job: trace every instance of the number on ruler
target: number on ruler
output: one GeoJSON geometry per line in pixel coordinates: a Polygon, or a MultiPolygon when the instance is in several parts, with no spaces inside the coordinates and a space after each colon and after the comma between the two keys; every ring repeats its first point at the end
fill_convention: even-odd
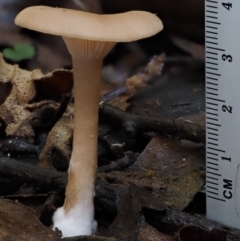
{"type": "Polygon", "coordinates": [[[222,111],[225,112],[227,111],[228,113],[232,114],[232,107],[230,106],[223,105],[222,107],[222,111]]]}
{"type": "Polygon", "coordinates": [[[228,3],[230,2],[226,3],[222,3],[222,4],[227,10],[231,10],[229,9],[232,8],[232,3],[228,3]]]}
{"type": "Polygon", "coordinates": [[[224,61],[228,60],[228,62],[232,62],[232,56],[230,55],[223,54],[222,57],[223,62],[224,61]]]}
{"type": "Polygon", "coordinates": [[[231,157],[222,157],[224,156],[221,157],[223,161],[227,161],[231,162],[231,157]]]}

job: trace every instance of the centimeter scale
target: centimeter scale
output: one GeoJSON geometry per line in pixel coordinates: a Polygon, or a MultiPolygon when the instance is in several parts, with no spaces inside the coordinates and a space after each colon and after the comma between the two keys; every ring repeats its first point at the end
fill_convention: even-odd
{"type": "Polygon", "coordinates": [[[240,0],[231,0],[227,1],[221,0],[205,0],[205,17],[206,51],[206,171],[207,203],[207,218],[231,227],[240,229],[240,0]]]}

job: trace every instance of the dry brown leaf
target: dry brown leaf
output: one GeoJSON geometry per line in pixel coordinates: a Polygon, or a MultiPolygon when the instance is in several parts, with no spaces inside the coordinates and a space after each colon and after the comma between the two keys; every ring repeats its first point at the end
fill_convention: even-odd
{"type": "MultiPolygon", "coordinates": [[[[14,135],[28,138],[28,139],[34,136],[34,131],[30,128],[26,128],[26,120],[30,121],[34,116],[32,113],[44,106],[54,102],[46,102],[46,100],[50,100],[59,102],[61,99],[63,94],[71,91],[73,83],[72,72],[67,70],[57,70],[44,76],[40,70],[29,71],[21,69],[16,65],[12,65],[5,63],[1,53],[0,55],[0,84],[4,85],[9,84],[11,87],[10,93],[6,98],[4,102],[0,107],[0,115],[6,126],[6,134],[9,136],[14,135]]],[[[32,126],[30,122],[28,126],[32,126]]]]}
{"type": "Polygon", "coordinates": [[[55,241],[59,240],[58,235],[50,229],[42,225],[35,215],[34,211],[27,207],[17,202],[12,201],[8,200],[0,199],[0,239],[8,241],[27,241],[42,240],[55,241]]]}
{"type": "Polygon", "coordinates": [[[70,115],[65,113],[65,114],[56,124],[49,133],[47,139],[46,138],[46,143],[40,155],[39,154],[39,159],[38,166],[51,169],[54,167],[59,170],[59,165],[57,156],[61,156],[62,157],[60,158],[65,160],[65,164],[61,167],[61,171],[67,169],[68,165],[68,161],[70,160],[71,150],[71,144],[73,133],[73,120],[71,116],[71,113],[70,115]],[[54,152],[59,154],[55,155],[54,156],[54,152]]]}
{"type": "MultiPolygon", "coordinates": [[[[21,124],[31,113],[25,109],[25,105],[31,101],[35,97],[36,91],[32,79],[37,78],[41,78],[43,75],[40,70],[36,70],[32,71],[32,72],[20,69],[17,65],[11,65],[6,63],[3,59],[2,54],[0,54],[0,81],[5,84],[10,82],[11,86],[11,91],[9,95],[6,99],[4,103],[0,107],[0,115],[2,119],[6,125],[6,131],[7,135],[15,135],[18,129],[21,124]]],[[[30,129],[26,134],[31,137],[34,135],[30,129]]],[[[20,137],[23,135],[19,133],[20,137]]]]}

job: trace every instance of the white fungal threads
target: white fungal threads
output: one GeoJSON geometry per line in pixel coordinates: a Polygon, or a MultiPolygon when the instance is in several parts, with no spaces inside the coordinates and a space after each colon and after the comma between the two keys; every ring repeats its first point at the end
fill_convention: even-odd
{"type": "Polygon", "coordinates": [[[62,238],[67,237],[78,236],[79,234],[84,235],[90,235],[96,232],[97,228],[97,223],[94,219],[94,210],[93,206],[83,205],[83,203],[80,203],[80,204],[67,213],[65,211],[63,207],[57,209],[57,210],[54,214],[53,219],[54,225],[53,229],[54,231],[56,227],[57,228],[61,231],[63,235],[62,238]]]}

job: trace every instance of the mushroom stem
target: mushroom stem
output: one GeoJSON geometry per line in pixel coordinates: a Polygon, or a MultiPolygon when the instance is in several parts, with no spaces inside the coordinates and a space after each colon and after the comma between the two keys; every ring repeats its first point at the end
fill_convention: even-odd
{"type": "Polygon", "coordinates": [[[72,57],[74,81],[74,96],[75,100],[74,113],[74,123],[73,146],[72,154],[69,166],[68,174],[68,183],[66,189],[65,201],[63,207],[58,209],[53,216],[54,228],[57,227],[63,232],[64,237],[81,235],[89,235],[95,232],[97,225],[94,219],[94,202],[93,204],[96,171],[97,163],[97,150],[98,116],[99,101],[101,78],[102,60],[115,44],[111,42],[97,41],[63,37],[64,40],[72,57]]]}
{"type": "Polygon", "coordinates": [[[102,64],[102,60],[97,60],[92,62],[86,62],[73,59],[74,87],[75,104],[74,125],[73,148],[69,169],[69,178],[66,190],[66,194],[64,206],[65,211],[67,212],[75,206],[79,204],[84,205],[93,206],[94,187],[97,162],[97,139],[99,98],[100,88],[100,81],[102,64]]]}

